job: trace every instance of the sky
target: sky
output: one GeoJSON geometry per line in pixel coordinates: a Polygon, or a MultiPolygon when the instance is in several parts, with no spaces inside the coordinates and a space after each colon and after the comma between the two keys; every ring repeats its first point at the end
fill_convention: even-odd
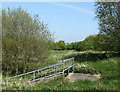
{"type": "Polygon", "coordinates": [[[87,36],[97,34],[99,31],[98,26],[98,22],[99,21],[95,20],[94,6],[94,2],[55,2],[57,3],[53,2],[2,2],[2,7],[3,9],[7,9],[8,5],[11,8],[16,8],[20,7],[25,10],[33,16],[34,14],[38,14],[40,18],[40,20],[44,22],[46,24],[48,24],[48,28],[52,34],[53,32],[54,34],[54,36],[55,42],[60,40],[64,40],[66,44],[67,43],[75,42],[79,41],[83,41],[87,36]]]}

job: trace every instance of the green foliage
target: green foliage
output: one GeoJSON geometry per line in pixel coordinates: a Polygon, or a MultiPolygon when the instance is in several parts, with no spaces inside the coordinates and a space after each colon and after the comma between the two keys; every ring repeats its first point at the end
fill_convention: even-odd
{"type": "Polygon", "coordinates": [[[74,43],[67,43],[66,47],[68,51],[69,50],[73,50],[74,48],[74,43]]]}
{"type": "Polygon", "coordinates": [[[95,8],[96,18],[98,19],[99,23],[100,35],[104,35],[104,39],[105,37],[104,42],[108,45],[105,45],[107,50],[120,52],[120,2],[96,2],[95,4],[95,8]]]}
{"type": "Polygon", "coordinates": [[[49,46],[51,50],[55,50],[57,47],[56,43],[52,41],[47,42],[49,43],[48,46],[49,46]]]}
{"type": "Polygon", "coordinates": [[[98,34],[94,40],[94,46],[95,50],[104,51],[109,51],[109,50],[106,37],[104,36],[106,35],[102,35],[98,34]],[[106,39],[106,40],[105,41],[105,39],[106,39]]]}
{"type": "Polygon", "coordinates": [[[110,89],[114,90],[118,90],[118,82],[119,84],[118,80],[119,76],[117,75],[119,75],[118,68],[118,62],[119,58],[108,58],[110,59],[106,59],[102,61],[98,61],[97,63],[93,63],[92,65],[95,69],[97,72],[98,70],[101,71],[101,76],[102,74],[101,78],[102,77],[99,82],[102,84],[102,90],[110,90],[110,89]]]}
{"type": "Polygon", "coordinates": [[[97,35],[91,35],[87,37],[86,38],[86,39],[82,41],[78,42],[71,43],[67,44],[67,50],[75,50],[80,51],[93,50],[97,50],[95,48],[95,44],[96,44],[98,43],[94,41],[97,41],[95,40],[97,37],[97,35]]]}
{"type": "Polygon", "coordinates": [[[82,51],[83,50],[83,46],[82,42],[75,42],[74,45],[74,49],[78,51],[82,51]]]}
{"type": "Polygon", "coordinates": [[[66,48],[65,42],[61,40],[57,42],[49,42],[49,47],[50,45],[51,50],[65,50],[66,48]]]}
{"type": "Polygon", "coordinates": [[[98,35],[91,35],[85,38],[85,40],[78,42],[67,43],[66,46],[64,41],[54,42],[50,42],[50,44],[49,44],[51,49],[54,50],[65,50],[65,49],[69,50],[84,51],[90,50],[101,51],[109,51],[108,45],[106,44],[107,42],[107,40],[104,40],[107,38],[103,35],[102,35],[96,34],[98,35]]]}
{"type": "Polygon", "coordinates": [[[3,50],[2,54],[3,62],[2,64],[3,74],[6,73],[12,73],[14,74],[20,72],[27,72],[28,70],[28,63],[33,62],[41,62],[45,60],[49,53],[48,43],[51,39],[52,40],[51,34],[48,30],[47,25],[40,21],[38,15],[34,15],[34,17],[31,17],[31,15],[25,11],[20,8],[14,9],[7,8],[9,9],[7,10],[2,10],[2,52],[3,50]]]}
{"type": "Polygon", "coordinates": [[[55,44],[59,45],[58,46],[58,50],[65,50],[66,48],[65,42],[61,40],[55,44]]]}
{"type": "Polygon", "coordinates": [[[91,35],[87,37],[86,38],[84,41],[84,50],[94,50],[94,40],[96,37],[96,35],[91,35]]]}

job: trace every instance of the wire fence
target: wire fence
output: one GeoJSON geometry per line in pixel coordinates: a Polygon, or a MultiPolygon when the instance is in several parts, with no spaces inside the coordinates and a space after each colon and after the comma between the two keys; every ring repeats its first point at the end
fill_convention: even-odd
{"type": "Polygon", "coordinates": [[[26,82],[19,83],[19,85],[23,85],[28,83],[32,83],[34,85],[36,81],[40,80],[41,79],[50,77],[58,74],[62,74],[64,77],[65,71],[69,70],[68,71],[68,75],[70,71],[70,68],[72,68],[72,73],[73,71],[74,66],[73,68],[74,64],[73,63],[74,60],[74,57],[67,59],[63,61],[60,63],[55,64],[53,65],[38,69],[33,71],[18,75],[7,78],[6,79],[6,87],[8,87],[8,83],[10,79],[14,79],[17,78],[25,76],[24,77],[26,76],[24,75],[30,75],[30,79],[32,79],[26,82]]]}

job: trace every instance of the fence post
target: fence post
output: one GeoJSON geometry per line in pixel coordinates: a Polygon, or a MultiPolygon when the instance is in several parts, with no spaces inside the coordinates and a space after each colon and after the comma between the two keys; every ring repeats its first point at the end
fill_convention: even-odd
{"type": "Polygon", "coordinates": [[[6,88],[7,86],[8,79],[6,77],[6,88]]]}
{"type": "MultiPolygon", "coordinates": [[[[70,61],[69,62],[69,66],[67,67],[70,67],[70,61]]],[[[69,73],[70,68],[68,70],[68,75],[69,73]]]]}
{"type": "Polygon", "coordinates": [[[74,67],[73,60],[74,62],[74,57],[73,56],[72,65],[73,65],[72,69],[72,73],[74,73],[74,72],[73,69],[74,71],[74,67]]]}
{"type": "Polygon", "coordinates": [[[64,75],[64,61],[63,63],[63,77],[64,75]]]}
{"type": "Polygon", "coordinates": [[[35,77],[35,72],[33,72],[33,86],[35,83],[34,84],[35,77]]]}
{"type": "Polygon", "coordinates": [[[38,76],[39,74],[39,68],[38,70],[38,76]]]}

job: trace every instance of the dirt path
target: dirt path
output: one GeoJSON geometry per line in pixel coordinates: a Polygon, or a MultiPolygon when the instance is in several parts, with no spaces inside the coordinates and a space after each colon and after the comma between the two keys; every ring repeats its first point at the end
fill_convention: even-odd
{"type": "Polygon", "coordinates": [[[74,82],[74,81],[82,79],[80,80],[89,80],[94,81],[101,78],[101,75],[100,74],[96,75],[85,74],[79,73],[69,73],[69,75],[65,78],[68,78],[70,82],[74,82]]]}

